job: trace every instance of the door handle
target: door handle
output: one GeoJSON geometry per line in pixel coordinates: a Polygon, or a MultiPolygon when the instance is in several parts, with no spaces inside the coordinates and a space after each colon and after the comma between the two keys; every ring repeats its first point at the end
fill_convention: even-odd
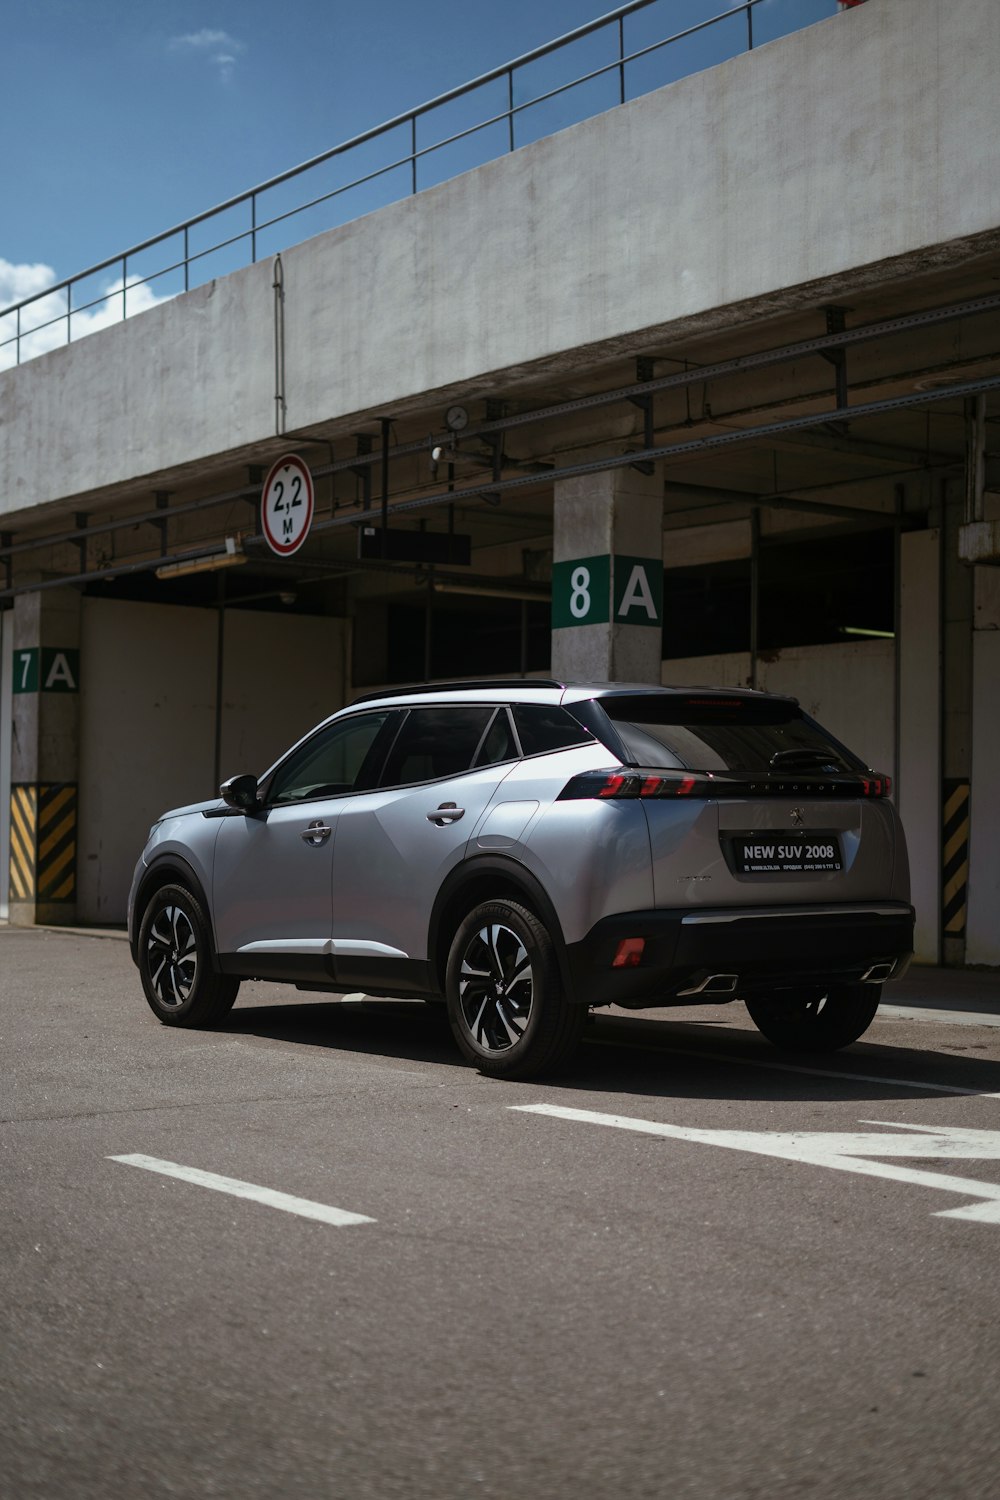
{"type": "Polygon", "coordinates": [[[456,822],[464,816],[465,809],[457,807],[455,803],[443,803],[435,810],[426,814],[427,819],[440,827],[456,822]]]}
{"type": "Polygon", "coordinates": [[[305,829],[301,830],[300,835],[303,840],[315,847],[322,845],[332,832],[331,827],[325,824],[320,820],[316,820],[308,825],[305,829]]]}

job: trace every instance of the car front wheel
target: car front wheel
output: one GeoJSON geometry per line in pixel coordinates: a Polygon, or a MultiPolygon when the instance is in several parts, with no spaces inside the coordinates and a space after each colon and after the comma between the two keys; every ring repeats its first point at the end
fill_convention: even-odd
{"type": "Polygon", "coordinates": [[[521,1080],[553,1069],[573,1052],[583,1028],[587,1008],[571,1003],[565,993],[552,940],[543,923],[528,908],[507,899],[483,903],[470,912],[458,928],[451,945],[446,974],[446,995],[450,1025],[462,1053],[486,1075],[521,1080]]]}
{"type": "Polygon", "coordinates": [[[185,887],[167,884],[154,894],[143,916],[138,939],[138,963],[143,990],[151,1009],[164,1024],[188,1027],[209,1026],[224,1017],[233,1006],[239,987],[238,978],[222,975],[213,968],[208,924],[200,903],[185,887]]]}
{"type": "Polygon", "coordinates": [[[758,1030],[775,1045],[784,1050],[804,1052],[827,1052],[837,1050],[854,1042],[868,1029],[876,1014],[881,996],[881,986],[877,984],[841,984],[804,992],[779,992],[746,1000],[747,1009],[758,1030]]]}

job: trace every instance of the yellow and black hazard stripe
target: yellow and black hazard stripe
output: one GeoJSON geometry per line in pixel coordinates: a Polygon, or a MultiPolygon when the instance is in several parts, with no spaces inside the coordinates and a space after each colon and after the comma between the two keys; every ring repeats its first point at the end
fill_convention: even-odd
{"type": "Polygon", "coordinates": [[[15,784],[11,789],[10,862],[10,898],[15,901],[70,902],[76,897],[77,786],[69,783],[51,784],[15,784]]]}
{"type": "Polygon", "coordinates": [[[942,839],[943,879],[942,902],[944,934],[948,936],[960,936],[965,932],[966,923],[969,857],[970,803],[970,783],[966,780],[951,780],[944,783],[943,828],[942,839]]]}

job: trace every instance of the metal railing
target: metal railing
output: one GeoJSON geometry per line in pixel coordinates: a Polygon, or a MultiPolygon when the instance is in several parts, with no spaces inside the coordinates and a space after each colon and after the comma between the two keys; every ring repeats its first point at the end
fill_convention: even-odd
{"type": "Polygon", "coordinates": [[[742,0],[718,11],[718,0],[633,0],[628,4],[353,138],[212,208],[42,291],[0,310],[0,370],[64,344],[225,273],[507,153],[545,135],[833,14],[837,0],[742,0]],[[380,145],[388,152],[388,161],[372,160],[346,182],[323,183],[324,170],[380,145]],[[714,10],[665,35],[656,35],[658,21],[682,10],[687,17],[714,10]],[[303,200],[280,208],[267,200],[290,183],[304,190],[303,200]],[[583,71],[560,81],[557,68],[574,50],[583,55],[583,71]],[[222,236],[205,245],[195,245],[198,230],[212,224],[222,236]],[[430,140],[420,139],[436,118],[446,133],[430,140]],[[224,217],[241,210],[247,222],[227,226],[224,217]],[[165,263],[145,266],[143,258],[160,250],[165,263]],[[112,274],[112,284],[88,290],[87,283],[112,274]],[[472,119],[463,118],[465,105],[480,104],[472,119]],[[354,193],[354,211],[336,212],[354,193]],[[755,10],[767,6],[755,24],[755,10]]]}

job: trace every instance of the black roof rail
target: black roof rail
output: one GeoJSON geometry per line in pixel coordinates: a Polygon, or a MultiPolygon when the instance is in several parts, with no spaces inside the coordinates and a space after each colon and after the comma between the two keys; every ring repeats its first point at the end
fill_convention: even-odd
{"type": "Polygon", "coordinates": [[[360,695],[352,699],[352,705],[379,699],[449,691],[481,691],[504,690],[514,688],[563,689],[566,684],[550,679],[512,677],[507,678],[471,679],[421,683],[405,687],[389,688],[360,695]]]}

